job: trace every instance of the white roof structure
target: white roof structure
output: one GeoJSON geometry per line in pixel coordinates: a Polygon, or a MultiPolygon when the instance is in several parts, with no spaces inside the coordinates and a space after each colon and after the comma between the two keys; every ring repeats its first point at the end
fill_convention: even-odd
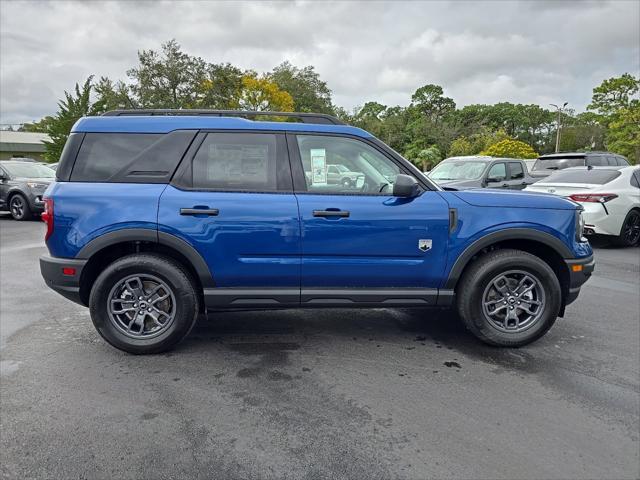
{"type": "Polygon", "coordinates": [[[51,139],[47,134],[32,132],[19,132],[0,130],[0,151],[9,152],[44,152],[44,146],[43,141],[51,139]]]}

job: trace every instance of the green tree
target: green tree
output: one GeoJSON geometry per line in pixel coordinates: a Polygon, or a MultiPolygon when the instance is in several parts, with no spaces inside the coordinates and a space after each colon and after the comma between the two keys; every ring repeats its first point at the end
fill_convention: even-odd
{"type": "Polygon", "coordinates": [[[266,76],[282,90],[288,92],[293,99],[295,111],[304,112],[312,112],[333,114],[334,110],[331,97],[331,91],[315,70],[313,66],[307,66],[303,68],[298,68],[286,61],[272,69],[273,70],[266,76]]]}
{"type": "Polygon", "coordinates": [[[91,98],[92,88],[92,75],[86,79],[82,87],[76,83],[73,93],[64,92],[64,98],[58,102],[58,110],[56,114],[42,122],[43,131],[48,134],[51,140],[43,142],[45,145],[45,159],[50,162],[54,162],[58,161],[68,137],[72,127],[78,119],[84,116],[96,115],[104,112],[104,105],[101,101],[96,102],[92,102],[91,98]]]}
{"type": "Polygon", "coordinates": [[[444,96],[442,87],[434,84],[428,84],[417,89],[411,98],[412,106],[415,106],[419,112],[431,121],[435,123],[441,121],[443,117],[455,110],[456,105],[453,99],[444,96]]]}
{"type": "Polygon", "coordinates": [[[432,145],[427,148],[420,151],[417,156],[413,163],[424,171],[428,171],[434,166],[442,160],[442,155],[439,149],[436,145],[432,145]]]}
{"type": "Polygon", "coordinates": [[[612,117],[607,134],[607,144],[609,149],[614,152],[625,156],[634,164],[640,163],[640,102],[631,102],[630,107],[621,109],[612,117]]]}
{"type": "Polygon", "coordinates": [[[605,80],[597,87],[593,89],[592,103],[586,108],[594,111],[606,117],[614,114],[622,109],[629,108],[633,100],[633,96],[637,94],[640,89],[640,79],[628,73],[624,73],[621,77],[616,77],[605,80]]]}
{"type": "Polygon", "coordinates": [[[242,87],[238,101],[239,108],[244,110],[263,111],[273,111],[292,112],[294,107],[293,99],[289,93],[279,89],[277,85],[266,77],[259,77],[254,74],[249,74],[242,77],[242,87]]]}
{"type": "Polygon", "coordinates": [[[243,87],[242,80],[245,72],[229,63],[223,64],[207,64],[206,69],[205,77],[196,85],[197,99],[194,105],[198,108],[213,109],[230,109],[237,108],[239,100],[243,87]]]}
{"type": "Polygon", "coordinates": [[[472,155],[477,152],[473,152],[473,146],[471,142],[465,136],[461,136],[454,140],[451,144],[449,151],[449,156],[463,156],[472,155]]]}
{"type": "Polygon", "coordinates": [[[201,87],[207,78],[207,66],[205,61],[198,57],[193,57],[181,51],[180,46],[174,39],[161,45],[161,51],[145,50],[138,52],[139,65],[129,70],[127,74],[134,82],[130,88],[141,108],[191,108],[198,103],[198,95],[201,87]]]}
{"type": "Polygon", "coordinates": [[[538,153],[535,152],[531,146],[518,140],[509,139],[493,144],[480,154],[496,157],[531,159],[538,157],[538,153]]]}

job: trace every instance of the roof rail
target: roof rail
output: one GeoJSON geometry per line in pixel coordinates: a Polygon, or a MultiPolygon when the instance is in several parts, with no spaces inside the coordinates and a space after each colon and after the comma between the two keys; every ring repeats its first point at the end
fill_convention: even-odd
{"type": "Polygon", "coordinates": [[[229,116],[246,118],[252,120],[259,116],[271,116],[295,118],[301,123],[344,125],[344,122],[332,115],[320,113],[294,112],[251,111],[237,110],[220,110],[198,109],[137,109],[135,110],[115,110],[104,113],[103,116],[178,116],[182,115],[187,116],[216,116],[225,117],[229,116]]]}

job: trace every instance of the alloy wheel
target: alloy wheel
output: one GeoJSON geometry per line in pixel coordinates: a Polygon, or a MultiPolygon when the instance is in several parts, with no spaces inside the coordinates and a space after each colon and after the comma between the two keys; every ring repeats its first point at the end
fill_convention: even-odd
{"type": "Polygon", "coordinates": [[[15,219],[22,219],[24,215],[25,211],[25,203],[22,197],[16,194],[11,200],[10,206],[10,210],[12,215],[15,219]]]}
{"type": "Polygon", "coordinates": [[[167,330],[174,321],[176,314],[176,302],[174,294],[170,287],[162,280],[152,275],[142,274],[128,276],[115,284],[109,295],[107,309],[109,317],[114,326],[124,334],[130,337],[147,339],[157,336],[167,330]]]}
{"type": "Polygon", "coordinates": [[[628,245],[635,245],[639,243],[640,237],[640,213],[633,211],[629,215],[623,227],[623,237],[625,241],[628,245]]]}
{"type": "Polygon", "coordinates": [[[545,308],[545,294],[541,283],[536,276],[528,272],[520,270],[511,270],[495,276],[488,284],[484,291],[482,298],[482,304],[483,312],[493,328],[506,333],[517,333],[529,329],[541,318],[545,308]]]}

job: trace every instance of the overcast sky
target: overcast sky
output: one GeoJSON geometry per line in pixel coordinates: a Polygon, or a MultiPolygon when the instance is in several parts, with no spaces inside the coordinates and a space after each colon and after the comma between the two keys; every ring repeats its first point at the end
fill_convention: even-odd
{"type": "Polygon", "coordinates": [[[490,2],[390,2],[284,3],[180,1],[163,3],[131,2],[0,2],[1,123],[19,123],[55,113],[57,98],[91,74],[125,79],[127,69],[137,64],[138,49],[158,49],[161,43],[175,37],[185,51],[214,63],[225,62],[265,72],[286,59],[298,66],[313,65],[330,87],[336,104],[350,109],[371,99],[389,105],[408,105],[411,95],[421,84],[438,83],[457,104],[508,102],[543,104],[564,102],[581,112],[590,101],[592,88],[607,78],[627,72],[640,74],[640,0],[589,2],[551,0],[530,2],[504,1],[490,2]]]}

